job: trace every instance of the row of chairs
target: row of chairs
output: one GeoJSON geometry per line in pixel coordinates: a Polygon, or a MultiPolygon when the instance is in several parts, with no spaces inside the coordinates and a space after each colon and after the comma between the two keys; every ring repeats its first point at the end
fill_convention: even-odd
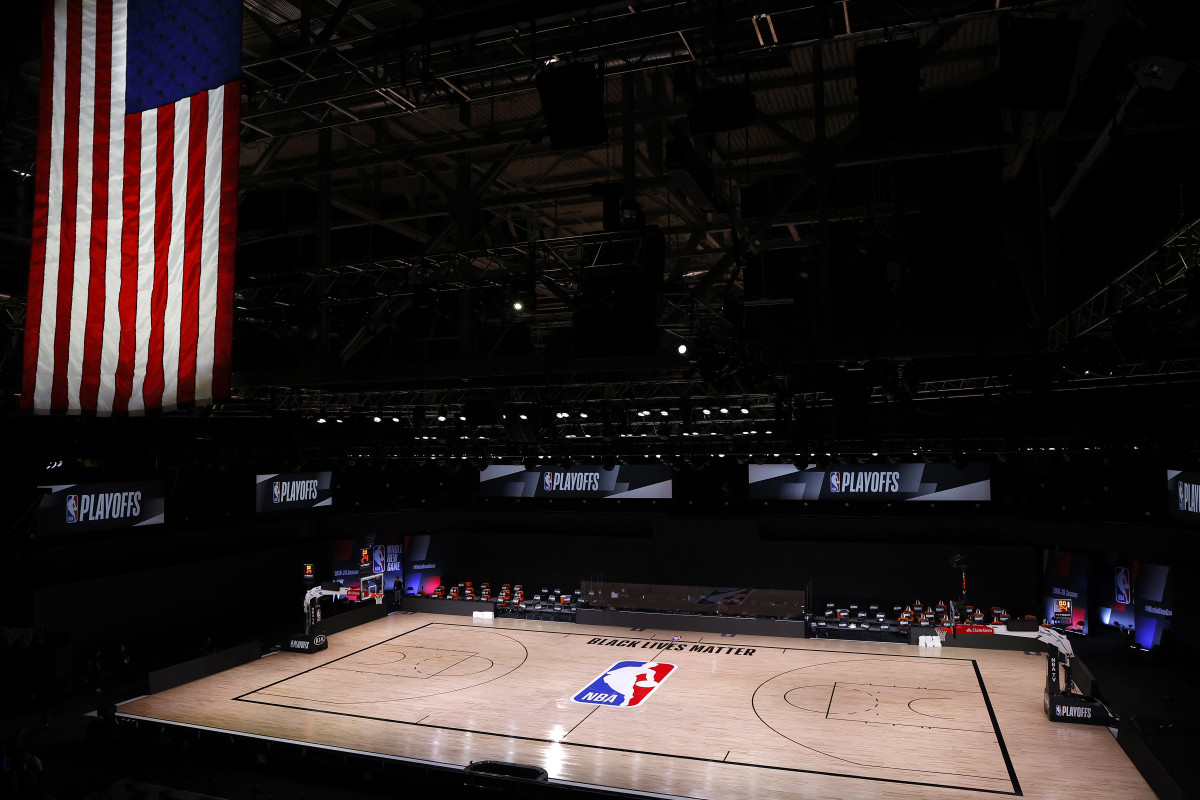
{"type": "MultiPolygon", "coordinates": [[[[463,581],[454,586],[438,585],[430,596],[439,599],[485,602],[495,604],[497,608],[517,607],[527,602],[526,594],[522,584],[502,584],[499,590],[493,595],[490,582],[480,582],[477,592],[472,581],[463,581]]],[[[552,589],[542,588],[540,593],[534,594],[530,599],[540,606],[544,603],[550,603],[556,606],[569,606],[573,609],[579,601],[582,593],[581,589],[575,589],[573,593],[565,592],[558,588],[552,589]]]]}
{"type": "MultiPolygon", "coordinates": [[[[896,620],[903,630],[913,626],[950,625],[957,623],[984,624],[1007,624],[1011,617],[1003,606],[993,606],[986,610],[970,604],[955,608],[952,615],[950,605],[941,600],[932,606],[927,606],[919,600],[905,606],[893,605],[890,612],[876,604],[851,604],[841,607],[834,603],[827,603],[824,616],[826,622],[880,623],[888,619],[896,620]]],[[[1026,620],[1037,619],[1031,615],[1025,615],[1026,620]]]]}

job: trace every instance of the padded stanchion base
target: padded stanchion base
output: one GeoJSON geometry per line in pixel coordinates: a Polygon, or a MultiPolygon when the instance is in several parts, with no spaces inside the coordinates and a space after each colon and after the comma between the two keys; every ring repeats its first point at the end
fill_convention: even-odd
{"type": "Polygon", "coordinates": [[[305,634],[301,633],[292,635],[285,644],[284,650],[291,652],[314,653],[327,649],[328,645],[328,640],[326,634],[305,634]]]}

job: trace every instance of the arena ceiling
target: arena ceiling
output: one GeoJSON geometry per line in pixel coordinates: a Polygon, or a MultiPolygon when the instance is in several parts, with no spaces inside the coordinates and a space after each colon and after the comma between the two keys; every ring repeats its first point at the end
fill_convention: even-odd
{"type": "MultiPolygon", "coordinates": [[[[357,449],[386,457],[430,448],[618,454],[644,438],[682,448],[758,450],[1011,450],[1054,443],[1118,446],[1173,437],[1166,422],[1146,412],[1164,402],[1185,410],[1200,372],[1192,265],[1200,254],[1197,62],[1185,32],[1155,4],[1076,0],[1037,3],[850,0],[597,3],[379,0],[244,0],[242,133],[233,397],[213,408],[163,415],[206,425],[270,418],[306,426],[343,425],[328,447],[356,431],[357,449]],[[507,410],[530,410],[529,426],[505,419],[507,410]],[[585,125],[591,112],[604,115],[600,132],[585,125]]],[[[36,13],[21,11],[9,31],[0,96],[0,304],[8,330],[0,355],[4,409],[14,419],[28,260],[37,84],[36,13]]]]}

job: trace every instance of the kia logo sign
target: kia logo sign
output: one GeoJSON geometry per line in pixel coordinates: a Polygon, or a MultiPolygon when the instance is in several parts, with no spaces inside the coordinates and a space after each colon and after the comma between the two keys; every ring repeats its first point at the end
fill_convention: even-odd
{"type": "Polygon", "coordinates": [[[326,643],[327,639],[326,635],[318,635],[314,637],[313,642],[313,646],[320,646],[326,643]]]}

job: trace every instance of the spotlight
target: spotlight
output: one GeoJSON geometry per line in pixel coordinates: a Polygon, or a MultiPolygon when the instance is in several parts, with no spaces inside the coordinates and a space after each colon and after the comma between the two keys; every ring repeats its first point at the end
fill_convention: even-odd
{"type": "Polygon", "coordinates": [[[375,416],[374,415],[373,420],[375,423],[379,423],[383,420],[379,416],[375,416]]]}
{"type": "Polygon", "coordinates": [[[441,422],[445,422],[447,419],[445,413],[440,413],[437,417],[437,421],[441,422]]]}
{"type": "Polygon", "coordinates": [[[465,422],[467,421],[467,417],[464,415],[459,414],[459,420],[465,422]]]}
{"type": "Polygon", "coordinates": [[[703,415],[708,416],[712,413],[710,409],[706,408],[702,410],[703,415]]]}
{"type": "Polygon", "coordinates": [[[666,410],[661,410],[660,412],[661,416],[668,416],[668,411],[666,410]]]}
{"type": "Polygon", "coordinates": [[[728,408],[724,407],[723,407],[719,409],[720,413],[725,414],[729,413],[728,412],[728,408]]]}
{"type": "Polygon", "coordinates": [[[317,419],[318,424],[322,424],[326,423],[326,419],[322,417],[317,419]]]}
{"type": "Polygon", "coordinates": [[[750,412],[751,411],[747,408],[743,407],[741,410],[742,415],[743,414],[749,414],[750,412]]]}
{"type": "Polygon", "coordinates": [[[521,301],[514,301],[512,305],[513,309],[517,311],[521,311],[524,307],[521,301]]]}
{"type": "Polygon", "coordinates": [[[580,417],[584,419],[588,418],[588,414],[585,412],[580,412],[580,417]]]}
{"type": "Polygon", "coordinates": [[[528,418],[529,417],[525,414],[523,413],[518,416],[522,420],[527,420],[528,418]]]}
{"type": "Polygon", "coordinates": [[[397,417],[392,417],[393,424],[394,423],[399,423],[400,421],[401,420],[397,417]]]}
{"type": "Polygon", "coordinates": [[[681,355],[685,355],[688,349],[686,344],[680,344],[677,349],[678,353],[681,355]]]}

